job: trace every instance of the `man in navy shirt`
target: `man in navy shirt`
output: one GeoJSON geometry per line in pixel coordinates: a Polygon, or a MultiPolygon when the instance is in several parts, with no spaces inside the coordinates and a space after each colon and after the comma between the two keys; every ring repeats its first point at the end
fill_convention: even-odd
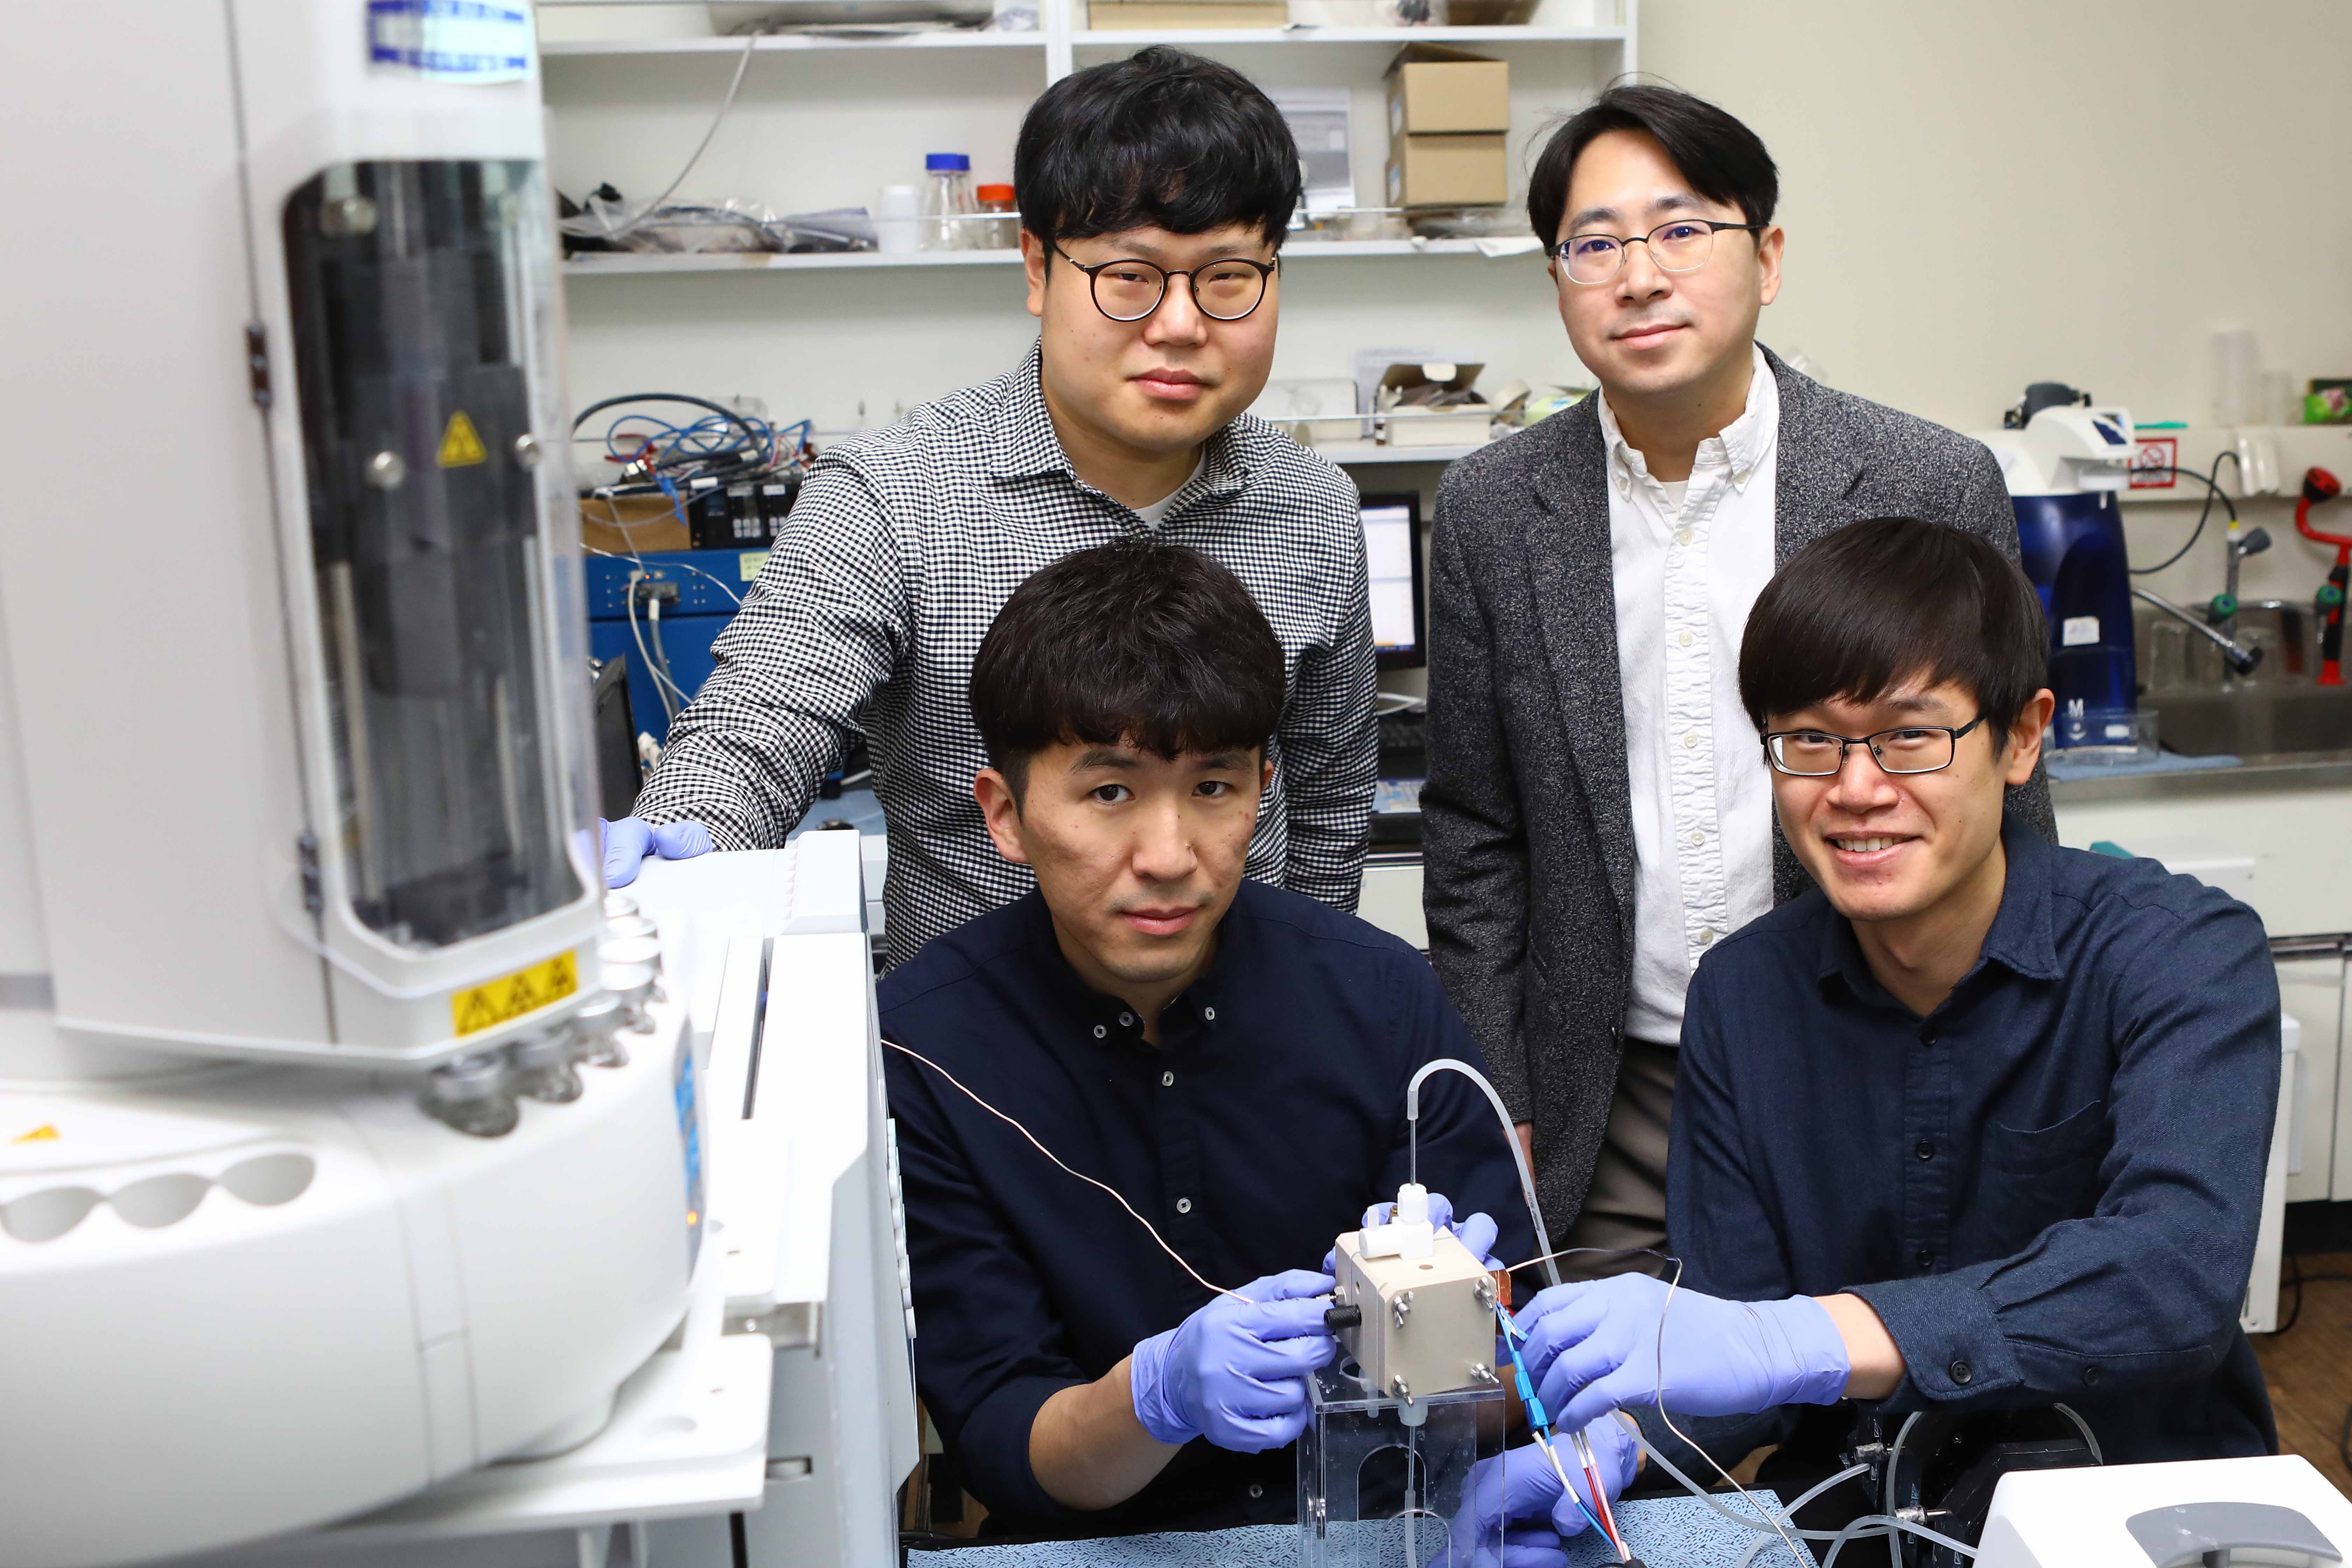
{"type": "MultiPolygon", "coordinates": [[[[1309,1416],[1304,1377],[1334,1353],[1324,1322],[1332,1239],[1407,1178],[1407,1080],[1431,1059],[1482,1060],[1424,960],[1401,941],[1315,900],[1242,878],[1285,690],[1281,645],[1239,579],[1195,551],[1139,540],[1068,555],[1014,590],[976,655],[970,700],[992,762],[974,789],[999,852],[1035,870],[1036,890],[937,940],[880,983],[883,1036],[928,1060],[885,1049],[906,1199],[921,1394],[995,1531],[1065,1536],[1286,1521],[1296,1507],[1294,1442],[1309,1416]]],[[[1419,1166],[1436,1219],[1468,1214],[1456,1231],[1475,1251],[1517,1262],[1534,1251],[1506,1128],[1465,1078],[1439,1073],[1420,1097],[1419,1166]]]]}
{"type": "MultiPolygon", "coordinates": [[[[1958,531],[1885,518],[1843,529],[1798,553],[1759,598],[1740,655],[1741,698],[1764,739],[1781,828],[1819,888],[1742,929],[1698,965],[1685,1026],[1668,1183],[1670,1233],[1687,1267],[1664,1331],[1664,1405],[1701,1416],[1771,1411],[1731,1446],[1776,1441],[1825,1458],[1851,1419],[1802,1420],[1789,1406],[1883,1400],[1883,1413],[1990,1411],[2064,1403],[2084,1416],[2110,1464],[2273,1452],[2276,1439],[2262,1375],[2236,1318],[2249,1273],[2279,1080],[2279,997],[2261,922],[2244,905],[2153,863],[2055,847],[2002,809],[2003,789],[2031,777],[2051,708],[2042,613],[2032,586],[1990,544],[1958,531]]],[[[1546,1402],[1568,1422],[1657,1401],[1661,1282],[1634,1277],[1547,1291],[1528,1311],[1546,1402]]]]}

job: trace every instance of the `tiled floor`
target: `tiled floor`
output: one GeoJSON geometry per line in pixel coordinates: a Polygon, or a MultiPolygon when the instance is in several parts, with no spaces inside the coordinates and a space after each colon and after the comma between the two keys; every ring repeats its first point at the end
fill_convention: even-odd
{"type": "MultiPolygon", "coordinates": [[[[2299,1317],[2283,1332],[2254,1337],[2252,1342],[2268,1382],[2282,1447],[2308,1458],[2339,1488],[2352,1493],[2352,1472],[2347,1469],[2339,1451],[2339,1438],[2352,1398],[2352,1253],[2305,1254],[2293,1260],[2307,1280],[2299,1317]]],[[[2283,1323],[2294,1310],[2294,1286],[2283,1287],[2280,1312],[2283,1323]]]]}

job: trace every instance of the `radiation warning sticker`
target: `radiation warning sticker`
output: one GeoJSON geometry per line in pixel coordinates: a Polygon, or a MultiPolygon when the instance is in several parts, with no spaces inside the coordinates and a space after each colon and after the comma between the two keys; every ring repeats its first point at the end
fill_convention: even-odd
{"type": "Polygon", "coordinates": [[[576,957],[568,951],[514,973],[453,994],[450,1001],[455,1035],[461,1037],[478,1033],[551,1005],[576,993],[578,983],[576,957]]]}
{"type": "Polygon", "coordinates": [[[53,1123],[45,1123],[11,1139],[11,1144],[21,1144],[61,1140],[61,1135],[53,1123]]]}
{"type": "Polygon", "coordinates": [[[438,466],[444,469],[482,464],[488,458],[487,450],[468,416],[461,409],[450,415],[438,451],[438,466]]]}

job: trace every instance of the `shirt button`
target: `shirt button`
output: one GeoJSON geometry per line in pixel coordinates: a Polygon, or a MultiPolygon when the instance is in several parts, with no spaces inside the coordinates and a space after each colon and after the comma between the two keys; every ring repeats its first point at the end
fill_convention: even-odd
{"type": "Polygon", "coordinates": [[[1921,1162],[1932,1161],[1936,1152],[1936,1147],[1933,1141],[1922,1139],[1916,1145],[1915,1153],[1921,1162]]]}
{"type": "Polygon", "coordinates": [[[1699,944],[1704,947],[1711,944],[1717,934],[1710,928],[1701,930],[1699,936],[1699,944]]]}
{"type": "Polygon", "coordinates": [[[1973,1380],[1973,1370],[1969,1363],[1963,1360],[1955,1360],[1948,1368],[1948,1375],[1954,1384],[1965,1386],[1973,1380]]]}
{"type": "Polygon", "coordinates": [[[1683,738],[1683,745],[1687,749],[1694,749],[1699,744],[1699,736],[1696,731],[1686,732],[1683,738]]]}
{"type": "Polygon", "coordinates": [[[1691,542],[1692,535],[1692,531],[1686,528],[1677,530],[1675,537],[1676,545],[1686,546],[1691,542]]]}
{"type": "Polygon", "coordinates": [[[1172,1087],[1175,1080],[1172,1071],[1163,1071],[1160,1081],[1162,1087],[1172,1087]]]}
{"type": "Polygon", "coordinates": [[[1931,1047],[1937,1043],[1938,1036],[1936,1030],[1931,1027],[1922,1027],[1919,1036],[1920,1044],[1931,1047]]]}
{"type": "Polygon", "coordinates": [[[1247,1489],[1247,1495],[1253,1500],[1263,1499],[1265,1489],[1261,1483],[1252,1482],[1247,1489]]]}
{"type": "Polygon", "coordinates": [[[1202,1011],[1203,1021],[1213,1023],[1216,1019],[1216,1011],[1213,1006],[1205,1006],[1202,1011]]]}
{"type": "Polygon", "coordinates": [[[1190,1197],[1180,1197],[1174,1205],[1177,1214],[1185,1215],[1191,1213],[1192,1205],[1190,1197]]]}
{"type": "Polygon", "coordinates": [[[2096,1365],[2087,1365],[2082,1370],[2081,1380],[2086,1385],[2095,1385],[2101,1379],[2101,1368],[2096,1365]]]}
{"type": "Polygon", "coordinates": [[[1688,842],[1695,847],[1702,846],[1706,840],[1704,831],[1694,829],[1687,835],[1688,842]]]}
{"type": "Polygon", "coordinates": [[[1692,646],[1694,639],[1693,634],[1686,630],[1678,634],[1676,640],[1677,646],[1687,648],[1692,646]]]}
{"type": "Polygon", "coordinates": [[[1131,1013],[1122,1012],[1118,1020],[1123,1026],[1132,1026],[1135,1021],[1131,1013]]]}
{"type": "Polygon", "coordinates": [[[1916,1254],[1916,1260],[1918,1267],[1924,1269],[1931,1268],[1934,1261],[1934,1255],[1931,1249],[1922,1248],[1916,1254]]]}
{"type": "Polygon", "coordinates": [[[1093,1034],[1096,1038],[1100,1039],[1106,1038],[1108,1031],[1105,1026],[1098,1024],[1093,1026],[1093,1034]]]}

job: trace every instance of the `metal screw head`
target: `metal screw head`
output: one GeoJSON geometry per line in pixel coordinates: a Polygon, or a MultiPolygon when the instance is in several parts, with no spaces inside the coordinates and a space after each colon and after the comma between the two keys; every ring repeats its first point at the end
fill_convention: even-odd
{"type": "Polygon", "coordinates": [[[364,470],[364,479],[371,487],[385,491],[396,489],[404,483],[405,476],[405,463],[398,454],[388,449],[379,451],[368,459],[364,470]]]}
{"type": "Polygon", "coordinates": [[[1412,1292],[1406,1291],[1399,1294],[1392,1302],[1392,1318],[1395,1327],[1400,1330],[1404,1326],[1412,1306],[1412,1292]]]}
{"type": "Polygon", "coordinates": [[[372,199],[363,195],[353,195],[334,199],[323,204],[320,212],[320,231],[331,237],[345,237],[367,235],[373,232],[378,224],[378,208],[372,199]]]}
{"type": "Polygon", "coordinates": [[[525,469],[536,468],[541,458],[541,447],[534,435],[526,432],[515,437],[512,446],[516,462],[525,469]]]}

